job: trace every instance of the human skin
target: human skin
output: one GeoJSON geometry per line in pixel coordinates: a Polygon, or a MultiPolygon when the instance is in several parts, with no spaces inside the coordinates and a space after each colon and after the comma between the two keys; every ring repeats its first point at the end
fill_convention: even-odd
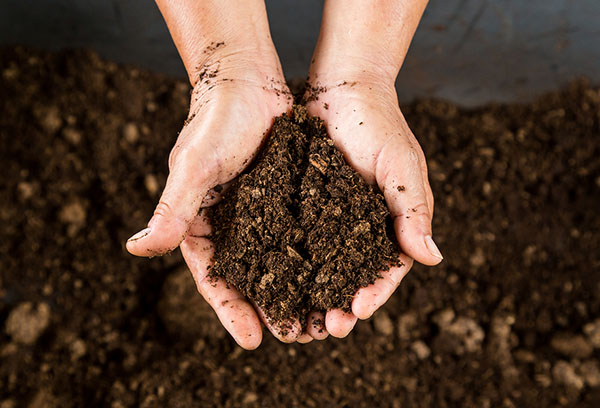
{"type": "Polygon", "coordinates": [[[193,90],[188,124],[182,130],[169,158],[169,175],[165,189],[148,226],[127,241],[129,253],[141,256],[161,255],[179,246],[195,280],[198,290],[213,308],[224,326],[240,346],[247,349],[257,348],[262,338],[261,320],[278,339],[285,342],[306,342],[327,337],[328,333],[338,337],[346,336],[358,318],[367,318],[388,299],[412,264],[412,258],[429,265],[437,264],[442,258],[432,242],[423,237],[430,236],[433,201],[427,179],[424,156],[398,109],[393,83],[425,5],[423,1],[381,1],[366,10],[363,2],[326,1],[322,27],[310,72],[311,85],[325,85],[329,89],[308,105],[309,112],[323,118],[333,139],[351,165],[369,182],[377,182],[382,189],[395,220],[404,266],[384,272],[384,277],[356,294],[350,314],[337,310],[310,313],[308,326],[303,330],[298,321],[290,322],[285,335],[266,321],[264,313],[223,281],[209,282],[207,277],[213,249],[209,239],[210,225],[201,208],[213,204],[218,196],[212,188],[225,185],[241,173],[254,156],[267,135],[275,117],[291,109],[291,100],[270,35],[264,3],[258,0],[240,2],[232,0],[178,1],[157,0],[187,70],[193,90]],[[389,188],[393,184],[406,186],[402,195],[389,188]],[[310,325],[316,318],[324,318],[325,328],[310,325]],[[344,81],[355,86],[336,86],[344,81]],[[358,117],[369,119],[358,125],[358,117]],[[409,208],[411,221],[405,217],[409,208]]]}
{"type": "Polygon", "coordinates": [[[330,136],[347,161],[369,183],[376,184],[383,193],[394,220],[394,228],[401,250],[402,267],[393,267],[372,285],[357,291],[352,303],[352,313],[344,313],[340,310],[328,311],[324,317],[322,313],[313,312],[316,319],[325,319],[326,331],[320,332],[309,324],[307,331],[315,338],[322,339],[329,333],[336,337],[344,337],[350,332],[358,319],[367,319],[389,298],[411,267],[414,260],[426,265],[437,265],[443,258],[432,238],[433,195],[428,182],[426,161],[423,152],[400,111],[395,88],[395,81],[427,2],[423,0],[385,0],[374,2],[338,0],[326,0],[324,8],[321,30],[309,72],[309,88],[306,95],[308,112],[323,119],[330,136]]]}
{"type": "MultiPolygon", "coordinates": [[[[199,291],[213,308],[224,326],[240,346],[249,349],[257,348],[262,339],[262,330],[258,311],[235,289],[229,288],[220,280],[211,283],[207,277],[212,251],[211,243],[204,237],[210,233],[210,225],[198,210],[214,203],[212,188],[226,184],[239,175],[252,160],[272,125],[273,118],[291,110],[292,102],[269,31],[264,2],[259,0],[239,1],[230,0],[178,1],[159,0],[157,3],[165,19],[185,66],[193,88],[188,122],[179,135],[169,157],[169,174],[165,188],[148,226],[128,240],[127,248],[130,253],[140,256],[161,255],[181,246],[182,253],[191,271],[199,291]]],[[[296,341],[302,330],[297,322],[285,337],[267,324],[275,336],[286,342],[296,341]]]]}

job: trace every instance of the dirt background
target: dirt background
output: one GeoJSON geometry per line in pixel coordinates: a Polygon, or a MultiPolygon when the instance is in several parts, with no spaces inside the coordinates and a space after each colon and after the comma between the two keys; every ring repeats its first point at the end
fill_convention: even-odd
{"type": "Polygon", "coordinates": [[[467,111],[440,101],[419,101],[403,109],[429,160],[431,182],[437,201],[434,232],[446,260],[437,268],[415,267],[386,306],[367,322],[360,322],[349,337],[301,345],[283,345],[268,336],[258,350],[246,353],[234,344],[195,290],[178,253],[149,261],[127,255],[123,242],[147,220],[165,182],[168,153],[185,118],[190,88],[184,83],[109,63],[88,52],[50,54],[19,48],[0,48],[0,301],[0,407],[71,407],[298,406],[397,407],[426,406],[489,407],[600,406],[600,135],[600,90],[580,82],[528,105],[490,107],[467,111]]]}

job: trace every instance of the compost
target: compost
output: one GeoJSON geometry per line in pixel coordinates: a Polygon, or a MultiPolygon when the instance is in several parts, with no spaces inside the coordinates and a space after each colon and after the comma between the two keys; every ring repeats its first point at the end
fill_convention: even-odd
{"type": "Polygon", "coordinates": [[[349,312],[352,299],[357,290],[372,283],[391,265],[400,265],[390,217],[382,194],[369,185],[348,165],[327,134],[323,122],[317,118],[309,118],[304,107],[294,106],[292,117],[283,115],[275,120],[271,134],[251,170],[237,179],[212,212],[213,240],[215,247],[214,265],[210,271],[213,277],[220,276],[261,307],[273,324],[284,326],[296,318],[305,323],[307,314],[313,310],[329,310],[337,307],[349,312]]]}
{"type": "MultiPolygon", "coordinates": [[[[443,101],[421,100],[401,108],[426,153],[435,199],[434,236],[446,259],[434,269],[416,265],[387,304],[368,321],[361,321],[347,338],[292,345],[282,344],[266,333],[260,349],[246,353],[230,338],[197,292],[179,253],[147,260],[133,257],[124,250],[125,240],[150,218],[166,179],[168,154],[186,118],[190,95],[187,83],[104,61],[86,50],[53,54],[20,47],[0,48],[0,407],[322,407],[511,407],[600,406],[600,230],[600,89],[582,81],[527,103],[466,110],[443,101]]],[[[311,259],[297,246],[289,245],[306,260],[311,259]]]]}

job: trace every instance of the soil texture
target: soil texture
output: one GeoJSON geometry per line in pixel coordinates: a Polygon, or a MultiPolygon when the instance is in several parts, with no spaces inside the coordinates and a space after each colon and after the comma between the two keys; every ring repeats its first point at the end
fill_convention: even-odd
{"type": "Polygon", "coordinates": [[[394,241],[391,220],[382,194],[366,183],[344,160],[342,153],[335,148],[320,119],[307,116],[306,108],[294,106],[292,117],[286,115],[276,118],[269,138],[250,171],[238,178],[224,195],[223,201],[215,207],[211,218],[215,248],[214,265],[210,272],[213,277],[220,276],[263,309],[272,323],[285,326],[290,320],[299,319],[303,324],[309,311],[339,308],[349,311],[352,298],[358,289],[373,283],[390,264],[399,265],[398,252],[394,241]]]}
{"type": "Polygon", "coordinates": [[[581,81],[529,103],[465,110],[446,102],[422,100],[401,108],[427,156],[435,202],[434,236],[446,259],[434,269],[415,265],[387,304],[368,321],[360,321],[348,338],[292,345],[282,344],[267,334],[259,350],[243,352],[226,333],[210,308],[198,294],[178,252],[150,260],[131,257],[124,249],[125,240],[150,218],[166,180],[168,154],[186,117],[191,90],[186,83],[100,60],[95,54],[81,51],[53,54],[17,47],[0,49],[0,402],[0,407],[433,407],[600,407],[600,122],[600,89],[581,81]]]}

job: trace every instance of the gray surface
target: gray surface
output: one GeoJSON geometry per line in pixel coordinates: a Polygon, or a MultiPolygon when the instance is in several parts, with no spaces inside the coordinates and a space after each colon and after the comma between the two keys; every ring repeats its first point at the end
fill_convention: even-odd
{"type": "MultiPolygon", "coordinates": [[[[600,0],[431,0],[398,80],[399,97],[404,101],[420,96],[440,97],[471,106],[491,101],[525,100],[541,92],[553,89],[576,77],[586,76],[596,82],[600,81],[600,0]]],[[[106,58],[176,75],[184,76],[183,68],[157,8],[151,0],[0,0],[0,44],[26,44],[51,49],[78,47],[93,47],[106,58]]],[[[287,77],[305,76],[318,33],[322,0],[267,0],[273,36],[287,77]]]]}

